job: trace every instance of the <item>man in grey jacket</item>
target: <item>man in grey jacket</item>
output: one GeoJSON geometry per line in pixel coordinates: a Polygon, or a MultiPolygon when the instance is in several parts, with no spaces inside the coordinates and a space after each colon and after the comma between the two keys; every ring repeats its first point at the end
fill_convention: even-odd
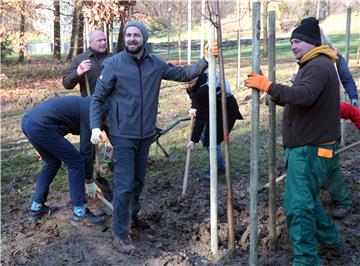
{"type": "MultiPolygon", "coordinates": [[[[195,64],[184,67],[175,66],[164,61],[156,56],[149,54],[146,48],[146,44],[149,36],[148,30],[144,24],[137,22],[131,22],[124,28],[124,37],[126,50],[104,61],[102,72],[97,82],[90,110],[90,126],[92,130],[91,141],[95,144],[106,140],[106,135],[100,130],[103,104],[107,100],[109,107],[110,138],[113,145],[113,159],[115,166],[113,177],[114,190],[113,195],[114,216],[113,225],[113,232],[115,236],[115,246],[119,251],[128,253],[134,251],[135,247],[129,239],[129,226],[131,221],[136,224],[138,220],[137,215],[140,209],[139,197],[142,190],[147,168],[149,149],[152,139],[155,134],[159,92],[162,79],[177,81],[190,81],[208,67],[204,57],[195,64]]],[[[213,46],[212,53],[217,56],[217,46],[213,46]]]]}

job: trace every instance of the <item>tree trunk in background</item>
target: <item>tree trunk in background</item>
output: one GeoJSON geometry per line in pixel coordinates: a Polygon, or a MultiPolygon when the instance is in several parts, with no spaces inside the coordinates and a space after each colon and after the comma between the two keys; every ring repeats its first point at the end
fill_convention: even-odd
{"type": "MultiPolygon", "coordinates": [[[[181,12],[178,12],[178,24],[179,22],[178,27],[179,25],[178,32],[178,64],[181,65],[182,63],[182,55],[181,38],[181,19],[182,15],[181,12]]],[[[179,4],[181,3],[180,1],[179,4]]],[[[180,9],[180,6],[179,7],[180,9]]]]}
{"type": "Polygon", "coordinates": [[[22,42],[24,42],[25,26],[25,16],[23,12],[21,16],[20,29],[20,41],[21,39],[20,48],[21,46],[19,53],[19,57],[18,62],[20,63],[24,63],[25,57],[24,52],[24,48],[25,44],[22,42]]]}
{"type": "Polygon", "coordinates": [[[262,16],[263,28],[263,43],[262,41],[263,47],[263,56],[267,57],[268,55],[268,43],[267,26],[268,8],[268,1],[266,0],[267,1],[263,1],[263,12],[262,16]]]}
{"type": "Polygon", "coordinates": [[[117,44],[115,52],[118,53],[124,50],[124,42],[123,31],[125,26],[125,22],[122,20],[120,23],[120,27],[118,37],[117,44]]]}
{"type": "Polygon", "coordinates": [[[78,10],[79,13],[78,18],[78,23],[77,40],[77,51],[76,53],[77,55],[83,52],[84,52],[84,43],[83,45],[84,39],[84,17],[82,8],[80,7],[78,10]]]}
{"type": "Polygon", "coordinates": [[[105,26],[106,33],[107,49],[108,51],[112,50],[109,48],[113,45],[110,43],[110,39],[112,43],[112,41],[110,37],[110,27],[108,23],[106,23],[105,26]]]}
{"type": "Polygon", "coordinates": [[[61,46],[60,19],[60,0],[54,0],[54,45],[53,58],[59,60],[61,60],[61,46]]]}
{"type": "Polygon", "coordinates": [[[72,28],[70,44],[70,47],[68,55],[66,59],[66,61],[70,61],[72,60],[75,47],[76,39],[78,28],[78,14],[77,7],[75,4],[73,12],[72,28]]]}

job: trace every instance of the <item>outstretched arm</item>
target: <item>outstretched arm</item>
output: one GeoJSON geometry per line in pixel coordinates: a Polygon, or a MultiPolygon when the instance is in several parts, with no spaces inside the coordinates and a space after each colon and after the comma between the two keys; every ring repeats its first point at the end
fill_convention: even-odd
{"type": "Polygon", "coordinates": [[[358,109],[350,104],[343,102],[341,102],[340,105],[341,114],[341,118],[345,119],[349,119],[354,123],[356,127],[360,130],[360,109],[358,109]]]}

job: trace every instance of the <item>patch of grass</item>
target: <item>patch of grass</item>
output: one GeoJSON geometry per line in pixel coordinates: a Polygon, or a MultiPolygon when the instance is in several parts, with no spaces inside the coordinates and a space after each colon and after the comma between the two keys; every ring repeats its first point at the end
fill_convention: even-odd
{"type": "MultiPolygon", "coordinates": [[[[7,158],[7,160],[3,160],[2,163],[1,176],[2,182],[9,182],[15,179],[20,181],[24,178],[35,180],[35,178],[39,173],[43,166],[44,162],[38,160],[35,154],[35,150],[29,150],[11,151],[4,152],[4,148],[2,156],[7,158]]],[[[62,166],[59,171],[52,185],[53,189],[62,190],[66,189],[67,185],[66,178],[67,177],[66,172],[64,166],[62,166]]],[[[23,186],[18,186],[17,191],[20,195],[25,197],[28,196],[32,193],[33,187],[27,185],[23,186]]]]}
{"type": "MultiPolygon", "coordinates": [[[[276,41],[276,57],[287,57],[292,58],[293,56],[289,39],[287,38],[281,38],[276,41]]],[[[345,34],[338,34],[330,36],[334,45],[340,53],[344,54],[345,50],[345,34]]],[[[359,42],[359,33],[352,33],[350,36],[350,46],[349,53],[356,55],[358,42],[359,42]]],[[[159,51],[161,52],[154,51],[154,55],[155,54],[161,57],[174,60],[178,59],[178,50],[170,50],[170,54],[166,51],[159,51]]],[[[223,54],[225,59],[233,58],[237,58],[237,47],[235,46],[233,47],[225,47],[223,54]]],[[[252,56],[252,44],[242,45],[241,50],[241,57],[247,57],[247,58],[252,56]]],[[[199,59],[200,51],[198,50],[192,50],[192,60],[196,60],[199,59]]],[[[182,54],[182,59],[185,63],[187,59],[187,49],[183,49],[182,54]]]]}
{"type": "Polygon", "coordinates": [[[26,151],[19,151],[15,152],[11,152],[11,154],[6,154],[6,151],[2,156],[8,158],[2,161],[2,173],[1,177],[3,182],[9,181],[13,178],[21,177],[26,176],[33,176],[40,171],[41,167],[41,163],[37,160],[36,156],[32,156],[26,151]]]}

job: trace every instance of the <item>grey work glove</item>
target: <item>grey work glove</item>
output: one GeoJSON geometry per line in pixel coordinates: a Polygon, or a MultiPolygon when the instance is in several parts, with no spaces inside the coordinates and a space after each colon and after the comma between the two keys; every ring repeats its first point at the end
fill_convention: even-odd
{"type": "Polygon", "coordinates": [[[357,99],[351,99],[351,103],[354,107],[359,108],[358,101],[357,99]]]}
{"type": "Polygon", "coordinates": [[[96,197],[96,193],[99,188],[98,187],[95,182],[90,182],[92,183],[86,183],[85,185],[85,189],[86,193],[90,198],[94,198],[96,197]]]}

